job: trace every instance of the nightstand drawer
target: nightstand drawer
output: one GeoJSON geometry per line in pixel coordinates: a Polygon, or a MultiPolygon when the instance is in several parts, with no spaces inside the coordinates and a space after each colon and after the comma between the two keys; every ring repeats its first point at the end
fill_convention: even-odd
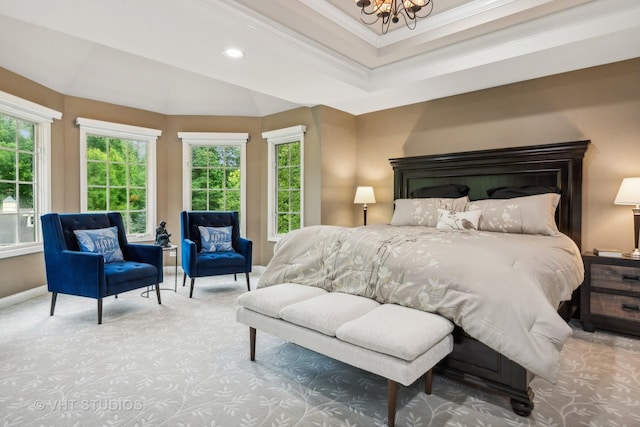
{"type": "Polygon", "coordinates": [[[640,297],[632,297],[621,295],[598,293],[600,292],[591,292],[590,309],[592,315],[602,315],[620,318],[623,319],[640,321],[640,297]]]}
{"type": "Polygon", "coordinates": [[[591,264],[591,288],[595,287],[628,291],[640,293],[640,268],[613,265],[597,264],[591,264]]]}

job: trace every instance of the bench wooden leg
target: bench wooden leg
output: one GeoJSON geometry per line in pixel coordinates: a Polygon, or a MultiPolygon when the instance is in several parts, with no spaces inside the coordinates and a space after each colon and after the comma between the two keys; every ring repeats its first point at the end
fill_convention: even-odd
{"type": "Polygon", "coordinates": [[[256,334],[256,329],[251,327],[249,328],[250,336],[250,359],[251,361],[255,361],[255,354],[256,334]]]}
{"type": "Polygon", "coordinates": [[[425,393],[427,394],[431,394],[432,390],[432,388],[433,370],[431,369],[425,373],[425,393]]]}
{"type": "Polygon", "coordinates": [[[397,383],[389,378],[388,381],[388,427],[395,427],[396,404],[397,392],[397,383]]]}

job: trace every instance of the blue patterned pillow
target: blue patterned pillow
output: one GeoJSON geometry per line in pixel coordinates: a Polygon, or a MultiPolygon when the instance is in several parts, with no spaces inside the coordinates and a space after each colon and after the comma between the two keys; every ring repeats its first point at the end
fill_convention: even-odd
{"type": "Polygon", "coordinates": [[[197,226],[200,232],[201,238],[202,252],[210,252],[233,251],[231,239],[232,237],[232,226],[220,227],[209,227],[197,226]]]}
{"type": "Polygon", "coordinates": [[[107,228],[87,230],[74,230],[81,251],[102,254],[106,263],[117,262],[125,261],[119,243],[117,233],[117,226],[107,228]]]}

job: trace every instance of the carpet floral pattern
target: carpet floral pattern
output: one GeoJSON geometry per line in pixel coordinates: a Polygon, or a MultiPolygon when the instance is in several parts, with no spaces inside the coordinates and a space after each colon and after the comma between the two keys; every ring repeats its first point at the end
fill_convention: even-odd
{"type": "MultiPolygon", "coordinates": [[[[96,300],[59,295],[55,317],[48,316],[50,296],[44,295],[0,310],[0,426],[8,426],[266,426],[368,427],[386,425],[386,380],[270,336],[258,331],[256,362],[248,361],[248,328],[235,322],[236,299],[244,290],[244,281],[233,282],[233,276],[199,279],[192,299],[188,299],[188,287],[179,287],[178,292],[162,290],[162,305],[133,291],[105,301],[103,325],[96,325],[96,300]]],[[[574,334],[563,347],[560,380],[555,386],[539,379],[534,379],[535,410],[529,419],[513,414],[507,398],[435,375],[432,396],[424,395],[420,383],[399,389],[396,426],[496,427],[501,426],[640,426],[640,340],[606,332],[586,333],[577,322],[572,324],[574,334]]],[[[173,282],[170,274],[164,280],[173,282]]]]}

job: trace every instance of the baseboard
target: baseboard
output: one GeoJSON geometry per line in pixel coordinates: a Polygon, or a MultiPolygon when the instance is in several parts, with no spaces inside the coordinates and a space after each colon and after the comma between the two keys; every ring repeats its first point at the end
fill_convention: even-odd
{"type": "MultiPolygon", "coordinates": [[[[168,265],[164,265],[163,268],[163,272],[165,275],[168,274],[174,274],[176,271],[176,267],[174,266],[168,265]]],[[[178,276],[179,276],[183,274],[183,271],[180,266],[178,266],[177,271],[178,276]]]]}
{"type": "Polygon", "coordinates": [[[34,288],[4,297],[0,298],[0,309],[5,308],[18,303],[40,296],[48,293],[47,285],[43,285],[34,288]]]}

